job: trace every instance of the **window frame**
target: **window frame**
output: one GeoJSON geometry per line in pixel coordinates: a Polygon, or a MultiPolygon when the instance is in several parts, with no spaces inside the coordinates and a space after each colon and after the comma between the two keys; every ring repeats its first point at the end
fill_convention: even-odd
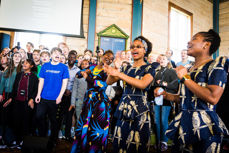
{"type": "Polygon", "coordinates": [[[190,31],[191,32],[190,35],[190,39],[192,38],[193,32],[193,13],[190,12],[175,4],[171,2],[169,2],[168,13],[168,50],[170,50],[170,22],[171,18],[170,20],[171,9],[174,8],[179,11],[189,16],[190,16],[190,25],[191,23],[190,28],[191,28],[190,31]]]}

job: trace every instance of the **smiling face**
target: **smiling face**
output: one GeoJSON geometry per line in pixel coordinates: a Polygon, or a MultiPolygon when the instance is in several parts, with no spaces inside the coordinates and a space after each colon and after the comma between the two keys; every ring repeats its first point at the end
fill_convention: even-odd
{"type": "Polygon", "coordinates": [[[111,53],[105,53],[107,54],[103,55],[102,60],[102,62],[108,64],[106,65],[110,65],[113,61],[114,59],[114,55],[111,53]]]}
{"type": "Polygon", "coordinates": [[[192,38],[188,43],[187,50],[188,48],[187,54],[190,56],[196,57],[197,56],[203,54],[204,50],[205,51],[204,47],[205,49],[205,46],[209,46],[208,42],[209,44],[209,42],[204,41],[204,37],[201,35],[197,33],[197,34],[192,37],[192,38]]]}
{"type": "Polygon", "coordinates": [[[30,65],[30,64],[26,59],[23,63],[23,70],[26,71],[31,70],[33,66],[34,65],[30,65]]]}
{"type": "Polygon", "coordinates": [[[84,59],[81,63],[81,68],[84,69],[89,67],[89,61],[85,60],[84,59]]]}
{"type": "Polygon", "coordinates": [[[74,54],[69,54],[68,59],[68,63],[69,65],[73,65],[76,61],[76,55],[74,54]]]}
{"type": "Polygon", "coordinates": [[[143,44],[140,40],[135,40],[131,46],[130,49],[131,47],[131,54],[133,58],[133,60],[136,60],[143,59],[146,52],[143,44]]]}
{"type": "Polygon", "coordinates": [[[103,56],[104,52],[104,50],[102,49],[100,49],[98,55],[99,57],[103,56]]]}
{"type": "Polygon", "coordinates": [[[22,58],[20,53],[15,53],[13,57],[14,64],[15,63],[19,63],[20,62],[22,58]]]}

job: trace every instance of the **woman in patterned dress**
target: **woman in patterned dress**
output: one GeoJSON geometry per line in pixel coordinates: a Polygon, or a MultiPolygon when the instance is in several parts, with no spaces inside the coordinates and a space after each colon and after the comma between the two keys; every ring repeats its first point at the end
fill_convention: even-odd
{"type": "Polygon", "coordinates": [[[112,62],[114,57],[112,51],[107,50],[101,58],[101,62],[94,68],[90,68],[92,71],[87,71],[81,72],[82,75],[86,80],[88,84],[88,89],[85,95],[84,100],[82,111],[75,131],[75,135],[76,139],[73,143],[71,153],[78,153],[78,152],[82,153],[87,152],[87,153],[102,152],[106,151],[110,116],[109,111],[109,100],[105,92],[107,86],[106,81],[107,76],[103,69],[103,64],[110,65],[112,62]]]}
{"type": "Polygon", "coordinates": [[[163,94],[165,99],[172,101],[179,102],[181,107],[181,111],[170,124],[168,129],[166,132],[167,136],[175,142],[171,152],[182,152],[187,149],[195,153],[210,153],[220,152],[220,146],[223,134],[229,134],[224,124],[216,113],[215,106],[219,100],[223,92],[226,81],[228,64],[225,57],[220,57],[215,60],[213,60],[211,56],[220,46],[220,38],[218,34],[212,30],[207,31],[209,32],[200,32],[194,35],[188,43],[188,55],[195,57],[195,64],[188,70],[182,66],[177,67],[176,71],[181,83],[180,86],[179,95],[174,95],[164,92],[159,94],[157,88],[154,93],[157,96],[163,94]]]}
{"type": "Polygon", "coordinates": [[[124,84],[123,94],[119,103],[116,110],[115,115],[118,120],[114,131],[113,146],[113,152],[118,152],[135,153],[140,152],[145,153],[149,151],[150,141],[150,116],[149,109],[147,101],[147,91],[153,79],[155,72],[151,65],[147,65],[144,59],[151,52],[152,44],[145,38],[139,35],[134,41],[131,46],[131,51],[134,62],[132,66],[126,66],[119,72],[117,67],[113,68],[108,66],[105,67],[105,71],[109,74],[107,81],[108,84],[112,84],[119,80],[123,80],[124,84]]]}

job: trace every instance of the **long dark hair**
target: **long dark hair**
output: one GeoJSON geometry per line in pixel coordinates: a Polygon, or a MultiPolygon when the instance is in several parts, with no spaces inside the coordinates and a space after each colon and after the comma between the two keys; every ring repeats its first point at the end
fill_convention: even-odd
{"type": "Polygon", "coordinates": [[[24,61],[26,61],[32,66],[34,67],[31,68],[31,72],[36,73],[37,73],[37,67],[33,60],[31,59],[27,59],[24,61]]]}
{"type": "MultiPolygon", "coordinates": [[[[3,77],[8,78],[12,75],[12,74],[15,68],[14,62],[12,57],[9,62],[9,64],[6,70],[6,75],[3,77]]],[[[22,68],[22,60],[21,60],[18,65],[16,69],[17,74],[18,73],[21,72],[22,68]]],[[[21,53],[18,52],[14,53],[13,57],[15,54],[19,54],[21,53]]]]}

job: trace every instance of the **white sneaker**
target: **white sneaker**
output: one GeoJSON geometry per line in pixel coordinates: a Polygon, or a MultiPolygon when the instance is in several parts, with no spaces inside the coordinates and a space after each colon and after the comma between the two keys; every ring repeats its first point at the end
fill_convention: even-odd
{"type": "Polygon", "coordinates": [[[75,135],[75,128],[73,126],[71,129],[71,137],[74,137],[75,135]]]}
{"type": "Polygon", "coordinates": [[[61,129],[59,132],[58,138],[61,139],[63,138],[63,135],[61,129]]]}

